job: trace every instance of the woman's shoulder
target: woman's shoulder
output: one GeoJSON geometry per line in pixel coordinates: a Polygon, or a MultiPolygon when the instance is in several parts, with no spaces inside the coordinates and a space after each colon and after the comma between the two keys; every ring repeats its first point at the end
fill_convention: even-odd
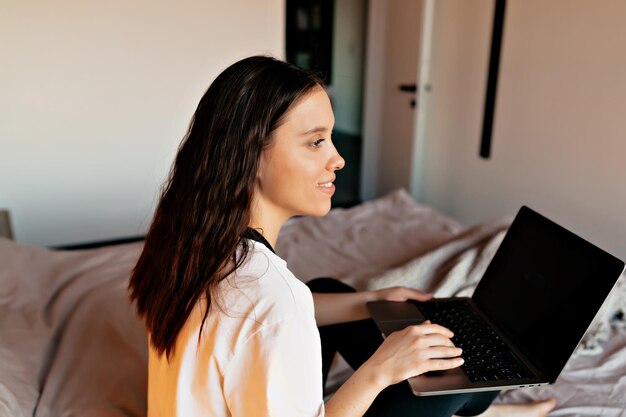
{"type": "Polygon", "coordinates": [[[260,243],[251,241],[250,248],[245,261],[235,272],[223,282],[222,289],[227,300],[226,305],[243,307],[248,306],[262,322],[269,324],[302,314],[306,316],[313,315],[313,302],[311,293],[307,286],[293,275],[287,267],[286,262],[260,243]]]}

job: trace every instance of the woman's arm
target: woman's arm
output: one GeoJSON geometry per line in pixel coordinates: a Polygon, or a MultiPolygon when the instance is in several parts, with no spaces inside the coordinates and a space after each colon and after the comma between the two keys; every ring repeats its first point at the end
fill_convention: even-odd
{"type": "Polygon", "coordinates": [[[424,373],[429,371],[451,369],[462,365],[463,360],[458,357],[461,353],[461,349],[455,347],[449,339],[454,335],[450,331],[440,326],[425,322],[424,324],[408,327],[401,331],[395,332],[388,336],[380,347],[369,360],[362,365],[342,386],[325,405],[327,417],[351,417],[362,416],[370,406],[379,393],[388,386],[402,381],[410,377],[424,373]]]}
{"type": "Polygon", "coordinates": [[[313,297],[315,308],[315,319],[318,327],[345,322],[365,319],[370,317],[366,307],[366,302],[376,300],[374,292],[366,291],[368,292],[344,293],[313,293],[313,297]]]}
{"type": "Polygon", "coordinates": [[[351,293],[313,293],[313,297],[315,308],[315,318],[318,327],[328,325],[352,321],[365,319],[370,317],[365,304],[370,301],[384,300],[391,301],[406,301],[410,299],[420,301],[426,301],[432,298],[432,296],[417,290],[404,287],[393,287],[380,290],[351,293]]]}
{"type": "Polygon", "coordinates": [[[372,371],[363,365],[346,381],[325,405],[325,417],[343,417],[362,416],[368,409],[376,397],[385,387],[383,382],[372,371]]]}

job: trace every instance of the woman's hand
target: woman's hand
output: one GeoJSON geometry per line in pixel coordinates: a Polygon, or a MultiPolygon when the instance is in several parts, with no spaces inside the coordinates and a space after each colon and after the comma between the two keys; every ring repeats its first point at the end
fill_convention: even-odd
{"type": "Polygon", "coordinates": [[[372,291],[372,300],[379,301],[392,301],[401,302],[409,300],[422,301],[427,301],[432,299],[432,294],[423,292],[418,290],[406,287],[397,286],[395,287],[383,288],[383,289],[372,291]]]}
{"type": "Polygon", "coordinates": [[[452,369],[462,365],[464,360],[459,357],[463,351],[455,346],[450,339],[453,335],[452,331],[428,321],[418,325],[410,326],[400,331],[394,332],[387,337],[382,344],[369,360],[362,365],[363,371],[367,371],[380,387],[381,390],[390,385],[398,383],[408,378],[431,371],[452,369]]]}
{"type": "Polygon", "coordinates": [[[431,323],[427,321],[419,325],[410,326],[400,331],[394,332],[387,337],[378,349],[339,389],[325,405],[327,417],[362,416],[366,411],[379,393],[388,386],[402,381],[408,378],[430,371],[451,369],[462,365],[463,361],[458,357],[461,353],[460,349],[454,347],[450,339],[453,335],[448,329],[431,323]]]}

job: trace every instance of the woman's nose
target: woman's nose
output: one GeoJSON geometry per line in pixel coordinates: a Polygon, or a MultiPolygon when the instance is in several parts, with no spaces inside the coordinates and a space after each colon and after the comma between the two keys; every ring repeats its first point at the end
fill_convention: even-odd
{"type": "Polygon", "coordinates": [[[340,170],[345,167],[345,161],[343,157],[337,152],[333,158],[331,158],[330,162],[330,166],[331,170],[335,171],[340,170]]]}

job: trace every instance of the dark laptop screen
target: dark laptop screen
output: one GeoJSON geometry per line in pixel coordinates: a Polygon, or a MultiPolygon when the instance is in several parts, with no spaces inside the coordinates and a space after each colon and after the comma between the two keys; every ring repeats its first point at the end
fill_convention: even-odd
{"type": "Polygon", "coordinates": [[[623,262],[526,207],[522,207],[510,228],[475,292],[472,298],[478,306],[514,343],[530,359],[554,382],[624,268],[623,262]]]}

